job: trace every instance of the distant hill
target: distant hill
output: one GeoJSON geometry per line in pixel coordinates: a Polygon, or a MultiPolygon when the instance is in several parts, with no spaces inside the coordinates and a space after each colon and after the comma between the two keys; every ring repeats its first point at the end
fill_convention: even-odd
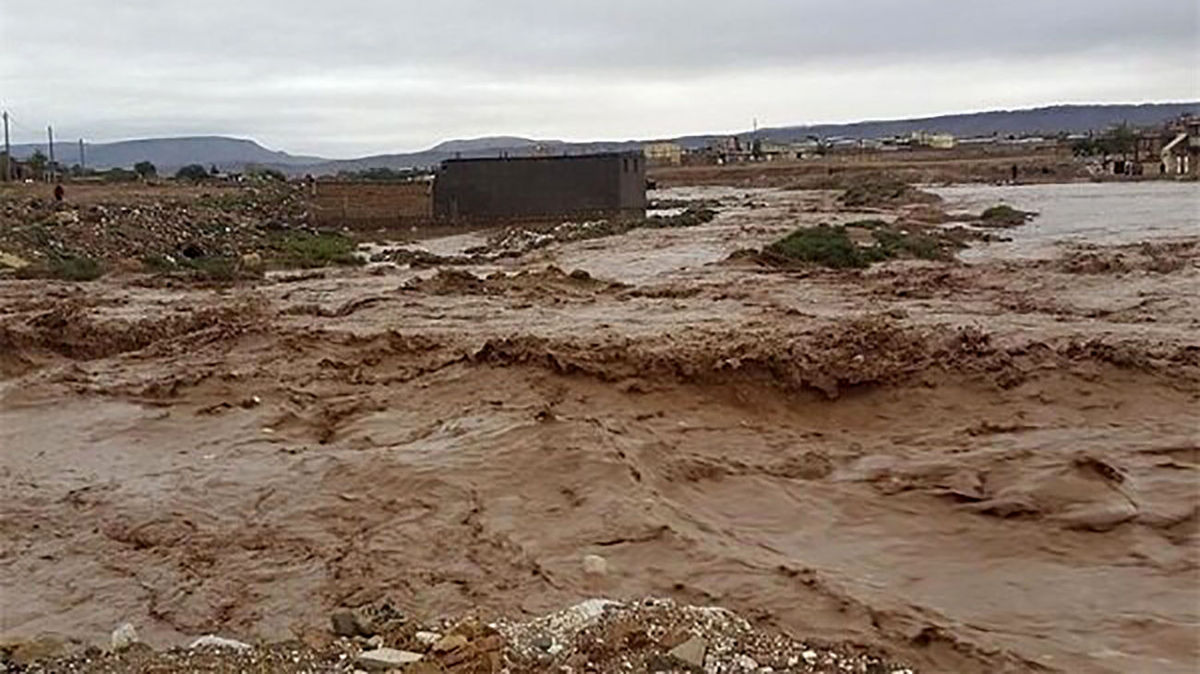
{"type": "MultiPolygon", "coordinates": [[[[1059,133],[1082,133],[1101,130],[1120,123],[1127,123],[1133,126],[1155,126],[1186,113],[1200,114],[1200,102],[1128,105],[1065,105],[1019,110],[1004,110],[909,119],[872,121],[844,124],[826,124],[765,128],[739,135],[748,138],[757,137],[782,142],[800,140],[809,137],[879,138],[908,135],[914,132],[947,133],[960,137],[1024,135],[1051,135],[1059,133]]],[[[680,138],[680,142],[688,147],[704,146],[716,136],[705,135],[680,138]]]]}
{"type": "MultiPolygon", "coordinates": [[[[1156,126],[1185,113],[1200,114],[1200,102],[1186,103],[1126,105],[1067,105],[1030,109],[958,114],[923,118],[767,128],[735,134],[744,139],[757,137],[782,142],[802,140],[810,136],[822,137],[873,138],[909,135],[917,131],[949,133],[961,137],[1000,135],[1032,135],[1099,131],[1123,122],[1136,126],[1156,126]]],[[[494,137],[469,140],[443,142],[428,150],[416,153],[381,155],[352,160],[334,161],[303,167],[303,171],[318,174],[378,167],[394,168],[429,167],[456,156],[469,157],[497,156],[501,154],[524,156],[537,152],[548,154],[604,152],[638,149],[644,141],[625,141],[572,143],[554,140],[537,140],[515,137],[494,137]]],[[[704,147],[722,135],[676,137],[675,141],[688,148],[704,147]]]]}
{"type": "MultiPolygon", "coordinates": [[[[319,157],[295,156],[284,152],[270,150],[251,140],[214,136],[186,137],[130,140],[107,143],[85,144],[86,163],[88,167],[105,169],[116,167],[130,168],[140,161],[150,161],[163,173],[173,172],[186,164],[198,163],[209,166],[214,164],[223,169],[239,169],[249,164],[280,166],[311,164],[328,161],[319,157]]],[[[72,142],[55,142],[56,161],[69,166],[80,162],[78,143],[72,142]]],[[[47,144],[40,143],[13,145],[13,157],[28,158],[37,150],[48,155],[47,144]]]]}
{"type": "MultiPolygon", "coordinates": [[[[187,164],[215,165],[224,170],[240,170],[250,164],[275,167],[293,175],[326,174],[375,168],[401,169],[433,167],[446,159],[461,157],[527,156],[533,154],[578,154],[639,149],[643,141],[568,142],[507,136],[449,140],[421,152],[376,155],[342,161],[266,149],[252,140],[212,136],[134,140],[86,145],[87,166],[96,168],[129,167],[145,159],[154,163],[161,173],[170,173],[187,164]]],[[[1200,102],[1130,105],[1066,105],[1029,109],[980,112],[911,119],[868,121],[844,124],[823,124],[767,128],[735,134],[744,140],[755,137],[786,143],[810,137],[876,138],[908,135],[917,131],[949,133],[961,137],[1000,135],[1044,135],[1098,131],[1122,122],[1137,126],[1155,126],[1185,113],[1200,114],[1200,102]]],[[[67,142],[56,145],[57,160],[68,166],[79,162],[78,145],[67,142]]],[[[689,148],[703,147],[723,135],[712,134],[681,137],[674,140],[689,148]]],[[[45,144],[13,145],[14,157],[27,158],[36,148],[46,152],[45,144]]]]}
{"type": "Polygon", "coordinates": [[[540,141],[525,138],[508,136],[498,136],[473,139],[453,140],[440,143],[429,150],[431,152],[443,152],[447,153],[488,151],[536,146],[540,141]]]}

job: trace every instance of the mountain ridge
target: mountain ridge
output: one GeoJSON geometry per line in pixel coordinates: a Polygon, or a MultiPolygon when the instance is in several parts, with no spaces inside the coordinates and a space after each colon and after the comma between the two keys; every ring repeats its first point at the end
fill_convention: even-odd
{"type": "MultiPolygon", "coordinates": [[[[133,139],[105,143],[85,144],[86,165],[95,168],[129,167],[142,160],[153,162],[161,173],[170,173],[187,164],[215,165],[224,170],[241,170],[250,165],[270,166],[292,174],[326,174],[375,168],[405,169],[436,166],[440,162],[454,157],[522,156],[537,152],[580,154],[584,153],[635,150],[648,140],[574,142],[503,135],[442,141],[423,151],[402,153],[384,153],[349,159],[333,159],[269,149],[251,139],[212,135],[133,139]]],[[[1185,113],[1200,114],[1200,102],[1062,105],[1012,110],[995,110],[912,118],[770,127],[733,134],[705,134],[667,138],[690,149],[700,148],[719,138],[738,137],[790,142],[811,137],[869,138],[907,135],[917,131],[949,133],[962,137],[971,136],[1045,134],[1094,132],[1122,122],[1138,126],[1154,126],[1185,113]]],[[[58,161],[69,166],[79,162],[77,143],[56,144],[58,161]]],[[[36,149],[46,153],[45,143],[13,144],[13,157],[28,158],[36,149]]]]}

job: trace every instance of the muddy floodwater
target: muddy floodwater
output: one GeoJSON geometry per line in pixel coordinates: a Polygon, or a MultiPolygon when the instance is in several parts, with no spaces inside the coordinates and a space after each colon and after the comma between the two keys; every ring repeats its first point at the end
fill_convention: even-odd
{"type": "MultiPolygon", "coordinates": [[[[864,270],[770,270],[725,260],[737,249],[765,245],[796,225],[854,220],[824,192],[680,188],[672,198],[719,200],[717,219],[694,228],[652,229],[546,247],[483,267],[412,269],[379,264],[223,287],[167,286],[134,276],[114,276],[86,285],[44,281],[0,281],[0,632],[5,639],[54,634],[102,644],[116,624],[132,620],[149,642],[167,646],[209,632],[245,639],[281,639],[327,625],[330,610],[387,598],[412,615],[533,615],[593,597],[659,596],[734,609],[757,625],[812,640],[865,645],[927,672],[1194,672],[1200,653],[1200,436],[1200,258],[1195,219],[1196,185],[1161,184],[940,188],[952,208],[975,211],[1001,201],[1041,213],[1037,220],[951,262],[894,261],[864,270]],[[588,554],[606,559],[607,575],[585,573],[588,554]]],[[[420,244],[433,251],[456,252],[487,240],[475,235],[420,244]]]]}
{"type": "Polygon", "coordinates": [[[974,212],[1002,203],[1040,214],[1032,223],[1011,233],[1012,241],[980,246],[964,253],[966,260],[994,257],[1052,258],[1065,245],[1112,245],[1188,238],[1200,235],[1200,184],[1153,181],[1149,182],[1048,184],[1007,186],[971,185],[936,188],[931,190],[946,199],[951,208],[974,212]]]}

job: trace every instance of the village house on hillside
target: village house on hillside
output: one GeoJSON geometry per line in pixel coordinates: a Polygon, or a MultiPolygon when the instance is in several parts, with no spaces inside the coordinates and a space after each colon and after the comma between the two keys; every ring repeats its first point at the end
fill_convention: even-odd
{"type": "Polygon", "coordinates": [[[1141,176],[1196,176],[1200,150],[1200,116],[1184,116],[1158,127],[1138,130],[1133,135],[1130,152],[1120,154],[1111,160],[1114,173],[1141,176]]]}
{"type": "Polygon", "coordinates": [[[1159,154],[1160,164],[1164,173],[1169,175],[1194,177],[1200,174],[1200,116],[1188,116],[1167,127],[1171,138],[1164,143],[1159,154]]]}

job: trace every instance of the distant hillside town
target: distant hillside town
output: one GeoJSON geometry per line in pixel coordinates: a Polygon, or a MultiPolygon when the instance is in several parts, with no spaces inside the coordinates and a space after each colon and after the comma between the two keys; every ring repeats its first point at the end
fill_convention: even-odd
{"type": "Polygon", "coordinates": [[[1136,176],[1195,176],[1200,158],[1200,116],[1185,114],[1161,124],[1139,128],[1126,124],[1116,125],[1099,132],[1019,135],[1015,134],[962,137],[940,132],[916,131],[903,135],[875,138],[857,138],[840,136],[812,137],[795,141],[778,141],[767,135],[717,137],[702,147],[690,149],[677,142],[665,140],[643,144],[643,151],[650,167],[722,165],[751,162],[797,161],[833,157],[869,159],[901,154],[942,153],[964,158],[1041,153],[1057,153],[1076,157],[1086,162],[1091,173],[1136,176]]]}

